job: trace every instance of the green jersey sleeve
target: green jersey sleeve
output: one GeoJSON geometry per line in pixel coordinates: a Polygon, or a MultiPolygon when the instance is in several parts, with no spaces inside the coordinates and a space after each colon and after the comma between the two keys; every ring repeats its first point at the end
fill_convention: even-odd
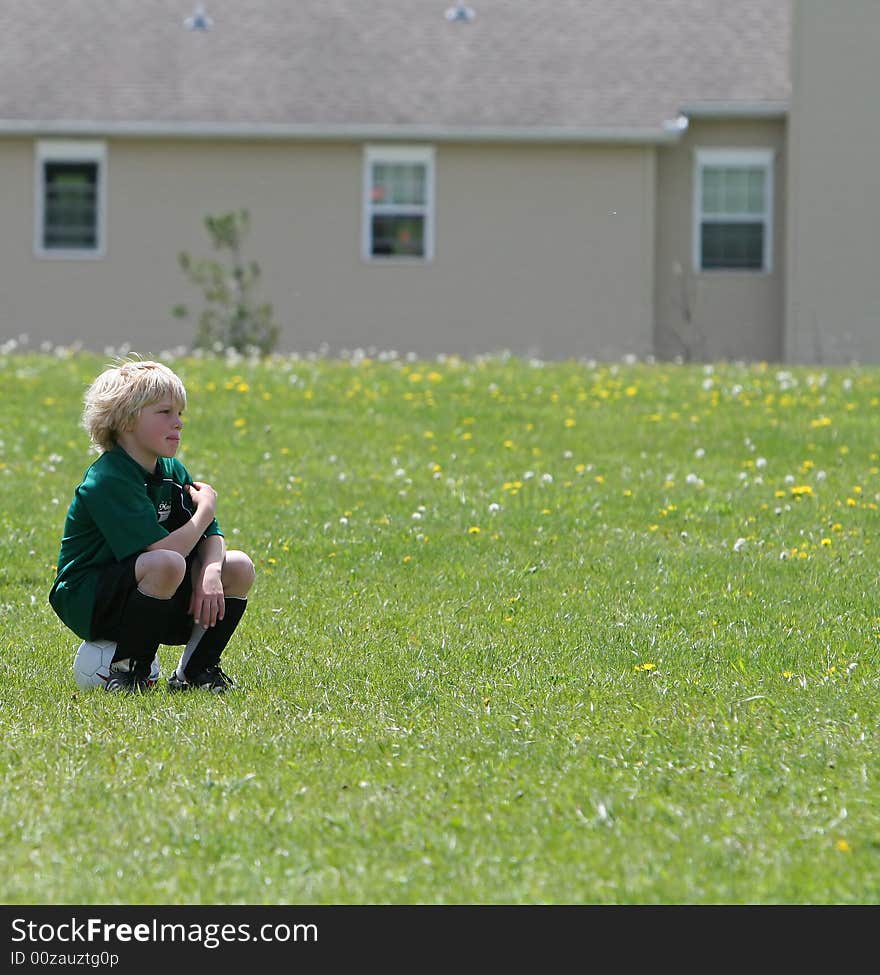
{"type": "Polygon", "coordinates": [[[99,480],[87,476],[76,492],[78,497],[118,561],[145,549],[169,534],[158,522],[155,509],[146,491],[145,484],[135,476],[116,471],[105,473],[99,480]]]}

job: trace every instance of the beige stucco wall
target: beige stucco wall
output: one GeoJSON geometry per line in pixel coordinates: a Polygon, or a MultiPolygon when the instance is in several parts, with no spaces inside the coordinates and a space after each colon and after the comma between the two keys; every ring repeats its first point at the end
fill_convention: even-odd
{"type": "Polygon", "coordinates": [[[247,255],[263,266],[262,297],[274,304],[284,351],[375,349],[424,354],[512,352],[551,358],[582,357],[609,359],[652,351],[655,171],[653,150],[644,147],[436,145],[436,252],[428,266],[382,266],[363,262],[360,251],[363,146],[359,144],[108,140],[107,255],[102,261],[36,258],[33,249],[34,140],[0,138],[0,339],[28,333],[32,347],[45,340],[97,349],[125,344],[146,355],[191,342],[193,326],[175,321],[169,309],[182,302],[197,307],[199,295],[179,271],[176,254],[183,248],[200,257],[212,254],[202,223],[204,215],[247,207],[253,220],[247,255]]]}
{"type": "Polygon", "coordinates": [[[740,121],[693,119],[681,142],[657,149],[657,182],[656,315],[655,347],[658,357],[703,361],[723,360],[780,361],[783,353],[786,194],[785,163],[785,121],[778,119],[740,121]],[[771,149],[774,153],[773,257],[770,272],[721,270],[695,271],[693,257],[694,223],[694,172],[696,151],[700,149],[771,149]]]}
{"type": "Polygon", "coordinates": [[[880,213],[880,73],[877,68],[880,45],[880,4],[875,0],[847,0],[842,5],[821,0],[795,0],[792,54],[793,95],[790,124],[790,167],[791,217],[789,226],[786,355],[792,361],[835,363],[880,361],[880,259],[877,254],[880,213]]]}

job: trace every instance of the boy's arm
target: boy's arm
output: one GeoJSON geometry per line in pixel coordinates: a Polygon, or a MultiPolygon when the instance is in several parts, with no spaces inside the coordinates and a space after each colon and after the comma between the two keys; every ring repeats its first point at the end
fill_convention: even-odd
{"type": "Polygon", "coordinates": [[[196,509],[191,519],[181,526],[164,537],[146,547],[146,551],[161,550],[173,550],[186,557],[195,548],[205,531],[212,523],[216,509],[217,494],[210,485],[202,482],[196,482],[186,487],[196,509]]]}
{"type": "Polygon", "coordinates": [[[223,619],[225,606],[221,574],[226,550],[225,541],[222,535],[210,535],[203,538],[197,546],[192,579],[193,583],[189,611],[193,616],[195,622],[207,627],[213,626],[216,622],[223,619]]]}

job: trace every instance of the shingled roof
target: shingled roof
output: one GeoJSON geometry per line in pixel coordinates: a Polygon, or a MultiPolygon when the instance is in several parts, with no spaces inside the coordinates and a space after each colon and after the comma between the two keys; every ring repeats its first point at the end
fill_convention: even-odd
{"type": "Polygon", "coordinates": [[[470,22],[445,17],[454,0],[205,0],[210,30],[190,30],[184,24],[199,5],[189,0],[0,0],[0,132],[163,133],[187,132],[325,137],[374,133],[520,138],[661,138],[681,110],[750,115],[784,112],[789,96],[790,0],[467,0],[476,15],[470,22]]]}

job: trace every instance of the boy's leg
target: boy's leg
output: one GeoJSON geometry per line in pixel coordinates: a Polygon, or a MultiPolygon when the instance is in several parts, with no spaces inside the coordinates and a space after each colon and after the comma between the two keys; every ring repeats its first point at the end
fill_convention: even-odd
{"type": "Polygon", "coordinates": [[[187,681],[195,680],[202,673],[218,666],[223,651],[227,646],[247,607],[247,598],[226,596],[225,601],[224,618],[208,629],[194,624],[193,634],[182,654],[176,673],[187,681]]]}
{"type": "Polygon", "coordinates": [[[95,624],[98,635],[116,640],[117,646],[110,669],[110,678],[106,686],[108,691],[127,691],[140,689],[146,686],[152,663],[176,602],[172,598],[185,573],[185,560],[175,552],[162,550],[142,554],[133,561],[121,565],[108,573],[106,586],[99,590],[99,599],[109,596],[110,606],[102,616],[96,616],[95,624]]]}
{"type": "Polygon", "coordinates": [[[191,635],[182,653],[178,666],[169,680],[169,689],[182,690],[192,686],[203,687],[219,693],[233,685],[231,679],[220,670],[220,659],[247,608],[247,596],[254,579],[253,564],[244,553],[236,551],[227,552],[222,575],[225,595],[223,619],[208,628],[194,623],[191,635]]]}

